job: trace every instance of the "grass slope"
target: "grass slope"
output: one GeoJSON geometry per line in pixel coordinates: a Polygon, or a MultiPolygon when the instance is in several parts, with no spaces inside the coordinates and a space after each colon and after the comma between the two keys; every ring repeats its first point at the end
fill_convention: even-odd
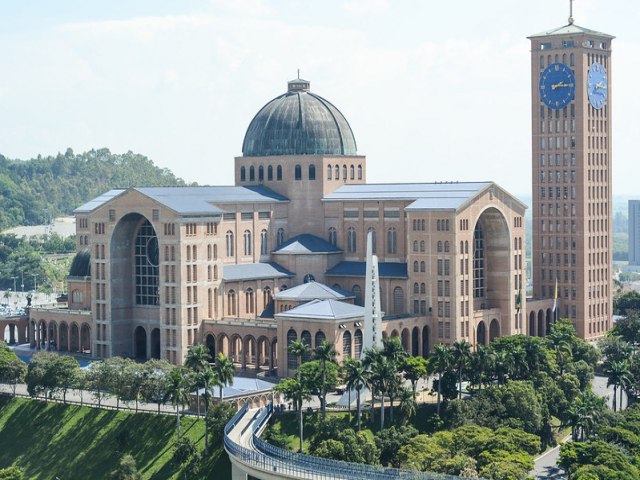
{"type": "MultiPolygon", "coordinates": [[[[179,467],[172,462],[173,447],[176,437],[176,417],[172,416],[122,412],[20,399],[0,398],[0,469],[15,465],[25,469],[25,478],[60,480],[109,478],[110,472],[115,469],[124,453],[130,453],[135,459],[144,479],[162,480],[181,477],[179,467]]],[[[230,463],[221,445],[216,445],[204,461],[202,478],[231,478],[230,463]]],[[[191,418],[182,418],[183,433],[198,445],[199,452],[204,450],[204,422],[191,418]]]]}

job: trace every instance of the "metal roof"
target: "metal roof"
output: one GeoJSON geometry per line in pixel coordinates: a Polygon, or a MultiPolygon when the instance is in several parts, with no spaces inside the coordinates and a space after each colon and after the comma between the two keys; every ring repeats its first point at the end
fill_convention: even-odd
{"type": "Polygon", "coordinates": [[[313,155],[356,155],[357,150],[355,138],[348,122],[341,112],[327,100],[308,91],[310,82],[300,79],[289,82],[289,91],[268,102],[253,118],[246,132],[242,148],[243,156],[313,155]],[[305,88],[298,88],[302,84],[305,88]]]}
{"type": "Polygon", "coordinates": [[[314,300],[287,311],[276,314],[276,317],[293,318],[301,318],[327,320],[339,320],[353,318],[359,318],[364,316],[364,308],[359,306],[331,299],[314,300]]]}
{"type": "Polygon", "coordinates": [[[287,270],[283,267],[273,262],[267,263],[258,263],[229,265],[225,265],[223,271],[223,279],[226,281],[233,281],[252,280],[278,278],[289,278],[294,276],[295,274],[287,270]]]}
{"type": "Polygon", "coordinates": [[[535,34],[528,37],[530,39],[540,37],[560,35],[587,34],[599,36],[614,39],[614,36],[589,29],[571,23],[557,28],[535,34]]]}
{"type": "Polygon", "coordinates": [[[308,301],[318,299],[333,299],[342,300],[355,297],[350,293],[339,289],[333,288],[318,282],[314,281],[302,284],[277,293],[273,297],[278,300],[303,301],[308,301]]]}
{"type": "MultiPolygon", "coordinates": [[[[199,187],[182,186],[178,187],[135,187],[131,189],[144,195],[181,214],[203,214],[216,215],[224,211],[216,205],[231,203],[263,203],[286,202],[287,198],[264,186],[205,186],[199,187]]],[[[103,205],[126,190],[118,189],[109,191],[75,210],[76,213],[88,213],[103,205]]]]}
{"type": "Polygon", "coordinates": [[[339,253],[343,251],[334,245],[319,237],[309,234],[301,234],[289,239],[273,251],[273,253],[282,254],[307,254],[330,253],[339,253]]]}
{"type": "MultiPolygon", "coordinates": [[[[361,277],[365,277],[366,269],[366,262],[352,261],[343,261],[326,271],[327,276],[361,277]]],[[[393,262],[379,262],[378,265],[379,277],[397,278],[408,278],[407,263],[393,262]]]]}

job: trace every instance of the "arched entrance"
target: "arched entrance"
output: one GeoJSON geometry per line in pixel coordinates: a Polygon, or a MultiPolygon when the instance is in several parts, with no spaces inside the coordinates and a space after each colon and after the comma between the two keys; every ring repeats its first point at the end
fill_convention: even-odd
{"type": "Polygon", "coordinates": [[[73,352],[78,352],[80,349],[80,338],[78,325],[74,322],[71,326],[70,333],[70,351],[73,352]]]}
{"type": "Polygon", "coordinates": [[[549,335],[551,332],[551,325],[553,322],[553,313],[551,309],[547,309],[546,312],[546,322],[545,335],[549,335]]]}
{"type": "Polygon", "coordinates": [[[151,332],[151,358],[156,359],[160,359],[160,328],[154,328],[151,332]]]}
{"type": "Polygon", "coordinates": [[[429,328],[428,326],[424,326],[422,332],[422,356],[427,359],[430,353],[430,337],[429,328]]]}
{"type": "Polygon", "coordinates": [[[544,337],[544,312],[545,311],[541,310],[538,313],[538,336],[540,337],[544,337]]]}
{"type": "Polygon", "coordinates": [[[134,355],[136,359],[143,360],[147,360],[147,334],[145,328],[141,326],[137,326],[135,330],[134,335],[134,355]]]}
{"type": "Polygon", "coordinates": [[[69,342],[68,327],[66,323],[63,321],[60,325],[59,332],[60,344],[58,347],[59,351],[68,351],[69,349],[69,342]]]}
{"type": "Polygon", "coordinates": [[[497,319],[493,318],[490,324],[489,333],[489,338],[490,342],[499,337],[500,335],[500,325],[497,319]]]}
{"type": "Polygon", "coordinates": [[[402,331],[401,336],[401,343],[404,350],[408,353],[410,349],[409,340],[410,335],[409,330],[408,328],[404,328],[402,331]]]}
{"type": "Polygon", "coordinates": [[[215,336],[212,334],[208,334],[206,338],[206,339],[205,343],[211,357],[211,361],[215,360],[216,354],[215,340],[215,336]]]}
{"type": "Polygon", "coordinates": [[[486,345],[486,329],[484,321],[480,321],[477,327],[476,334],[476,341],[477,345],[486,345]]]}
{"type": "Polygon", "coordinates": [[[535,312],[532,311],[529,316],[529,336],[535,336],[536,334],[535,321],[535,312]]]}
{"type": "Polygon", "coordinates": [[[414,327],[412,331],[412,341],[411,343],[412,347],[411,352],[412,356],[418,356],[419,354],[420,347],[419,342],[419,336],[420,332],[418,327],[414,327]]]}

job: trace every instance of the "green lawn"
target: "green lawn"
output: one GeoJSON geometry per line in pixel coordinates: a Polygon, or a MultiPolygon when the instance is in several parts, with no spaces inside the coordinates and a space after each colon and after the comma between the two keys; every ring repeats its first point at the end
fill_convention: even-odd
{"type": "MultiPolygon", "coordinates": [[[[172,462],[173,447],[176,437],[176,416],[122,412],[20,399],[0,398],[0,469],[15,465],[25,469],[25,478],[59,480],[109,478],[109,473],[116,468],[123,454],[130,453],[135,459],[144,479],[161,479],[180,478],[180,468],[172,462]]],[[[230,478],[230,462],[221,445],[216,445],[209,456],[204,461],[202,478],[230,478]]],[[[182,418],[183,433],[198,445],[199,452],[204,450],[204,421],[191,418],[182,418]]]]}

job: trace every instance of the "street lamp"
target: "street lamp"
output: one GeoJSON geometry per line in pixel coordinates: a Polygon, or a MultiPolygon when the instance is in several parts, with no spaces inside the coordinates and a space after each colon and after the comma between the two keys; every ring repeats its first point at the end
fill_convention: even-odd
{"type": "Polygon", "coordinates": [[[33,276],[34,280],[34,293],[37,292],[37,279],[38,275],[36,274],[30,274],[33,276]]]}
{"type": "Polygon", "coordinates": [[[25,271],[21,270],[21,290],[23,294],[24,292],[24,272],[25,271]]]}
{"type": "Polygon", "coordinates": [[[13,280],[14,286],[13,291],[16,292],[17,292],[16,283],[16,281],[18,277],[17,276],[13,276],[11,277],[13,280]]]}

